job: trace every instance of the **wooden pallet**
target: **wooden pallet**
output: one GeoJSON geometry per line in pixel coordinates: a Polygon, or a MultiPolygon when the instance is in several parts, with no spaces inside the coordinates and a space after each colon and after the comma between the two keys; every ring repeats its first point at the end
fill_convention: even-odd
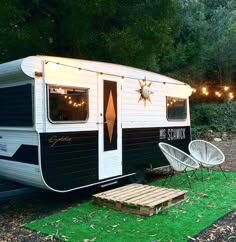
{"type": "Polygon", "coordinates": [[[176,189],[171,189],[147,185],[135,184],[131,184],[129,185],[103,192],[93,195],[93,201],[98,205],[107,207],[121,211],[140,215],[151,216],[158,213],[162,209],[172,206],[184,201],[186,199],[187,195],[186,196],[187,191],[184,191],[176,189]]]}

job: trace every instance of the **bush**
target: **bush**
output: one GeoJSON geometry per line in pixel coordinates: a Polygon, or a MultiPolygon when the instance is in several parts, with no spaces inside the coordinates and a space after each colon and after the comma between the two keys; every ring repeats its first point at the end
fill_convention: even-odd
{"type": "Polygon", "coordinates": [[[231,130],[236,128],[236,102],[229,103],[215,103],[195,104],[191,104],[190,107],[191,120],[192,132],[192,136],[194,139],[201,138],[208,139],[212,132],[217,132],[219,133],[228,132],[231,130]]]}

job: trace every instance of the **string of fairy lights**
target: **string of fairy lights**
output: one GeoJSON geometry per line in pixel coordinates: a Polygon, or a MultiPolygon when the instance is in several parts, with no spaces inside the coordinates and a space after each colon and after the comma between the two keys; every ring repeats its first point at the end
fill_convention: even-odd
{"type": "Polygon", "coordinates": [[[51,94],[54,93],[58,94],[63,95],[65,102],[73,107],[77,108],[81,107],[85,104],[85,100],[84,102],[83,97],[82,99],[79,103],[78,98],[79,97],[75,97],[79,94],[78,92],[74,94],[70,94],[72,95],[66,93],[64,93],[68,91],[60,87],[58,88],[52,87],[54,88],[50,88],[50,92],[51,94]]]}
{"type": "Polygon", "coordinates": [[[65,94],[64,99],[68,100],[68,104],[72,105],[74,107],[80,107],[84,105],[85,103],[85,101],[80,102],[80,103],[73,101],[71,97],[67,95],[66,96],[65,94]]]}
{"type": "Polygon", "coordinates": [[[88,72],[95,73],[102,75],[112,76],[115,77],[119,77],[123,79],[126,78],[128,79],[139,80],[152,82],[161,83],[165,85],[166,84],[168,84],[180,86],[186,86],[189,84],[182,82],[174,82],[162,81],[150,79],[146,79],[146,77],[142,78],[139,78],[131,76],[115,74],[110,73],[106,72],[101,72],[94,70],[86,68],[84,68],[76,66],[66,64],[58,62],[50,61],[45,61],[45,64],[49,64],[51,68],[52,69],[56,70],[58,65],[62,66],[76,69],[80,71],[84,71],[88,72]]]}
{"type": "Polygon", "coordinates": [[[215,98],[222,99],[222,98],[227,99],[231,101],[234,99],[235,95],[234,91],[235,87],[224,85],[226,86],[205,86],[198,88],[192,88],[192,93],[194,94],[198,94],[206,97],[211,95],[212,98],[214,96],[215,98]]]}
{"type": "MultiPolygon", "coordinates": [[[[194,87],[190,88],[192,89],[192,93],[195,97],[197,95],[207,97],[214,97],[220,100],[221,99],[226,99],[232,101],[235,97],[234,91],[232,90],[236,90],[236,87],[228,86],[227,85],[223,86],[216,86],[212,85],[210,86],[194,87]]],[[[80,71],[84,71],[94,73],[101,75],[106,75],[115,77],[119,77],[123,79],[125,78],[130,79],[146,81],[152,82],[161,83],[164,85],[166,84],[184,86],[190,86],[189,84],[181,82],[172,82],[155,80],[143,78],[139,78],[131,76],[127,76],[123,75],[115,74],[104,72],[99,72],[99,71],[72,65],[62,63],[53,61],[49,60],[51,61],[45,61],[45,64],[49,64],[50,65],[52,69],[56,69],[59,65],[66,67],[72,68],[76,69],[80,71]]],[[[69,103],[75,105],[75,107],[81,106],[85,103],[75,104],[71,103],[69,103]]]]}

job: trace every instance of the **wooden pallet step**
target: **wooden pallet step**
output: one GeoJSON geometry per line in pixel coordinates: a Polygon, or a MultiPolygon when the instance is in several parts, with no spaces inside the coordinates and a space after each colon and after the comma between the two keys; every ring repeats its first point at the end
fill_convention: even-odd
{"type": "Polygon", "coordinates": [[[161,199],[168,199],[171,195],[178,196],[178,191],[174,191],[172,190],[170,191],[166,190],[164,191],[163,191],[158,194],[154,197],[147,197],[147,199],[140,202],[140,204],[144,205],[154,203],[152,202],[156,203],[154,202],[161,199]]]}
{"type": "Polygon", "coordinates": [[[108,193],[104,192],[104,193],[99,195],[100,198],[109,199],[120,200],[124,200],[128,198],[142,193],[145,192],[150,189],[150,190],[153,188],[149,187],[145,187],[147,186],[142,187],[138,186],[135,186],[132,188],[129,187],[129,189],[120,191],[117,191],[113,193],[108,193]]]}
{"type": "Polygon", "coordinates": [[[145,193],[150,192],[154,189],[151,187],[142,187],[144,188],[140,188],[136,190],[128,191],[122,195],[120,196],[118,195],[113,197],[113,196],[108,199],[113,199],[121,202],[131,198],[138,197],[143,194],[147,194],[145,193]]]}
{"type": "Polygon", "coordinates": [[[132,213],[134,214],[150,216],[159,212],[159,210],[172,206],[184,201],[186,199],[186,195],[187,191],[183,191],[178,189],[171,189],[165,188],[146,185],[136,184],[132,184],[123,187],[100,193],[93,195],[93,200],[97,205],[104,206],[124,212],[132,213]]]}
{"type": "Polygon", "coordinates": [[[152,203],[148,202],[145,204],[144,203],[144,207],[145,205],[151,207],[154,207],[166,201],[167,202],[175,202],[177,200],[185,200],[186,198],[186,193],[182,194],[184,193],[177,192],[176,194],[173,194],[167,197],[163,197],[163,198],[156,201],[150,202],[152,203]]]}
{"type": "Polygon", "coordinates": [[[150,198],[154,198],[154,199],[158,196],[159,196],[164,193],[164,195],[167,191],[166,188],[156,187],[156,190],[151,193],[147,193],[142,196],[133,198],[133,199],[128,200],[128,202],[133,203],[142,203],[144,201],[148,201],[146,200],[150,198]]]}
{"type": "Polygon", "coordinates": [[[113,189],[109,191],[103,192],[95,195],[106,197],[116,196],[122,196],[126,194],[128,193],[126,192],[133,192],[131,191],[136,192],[137,190],[144,189],[137,185],[140,185],[138,184],[133,184],[132,186],[132,184],[127,186],[123,186],[120,190],[119,188],[113,189]]]}
{"type": "Polygon", "coordinates": [[[99,196],[105,194],[113,194],[111,193],[115,194],[116,192],[118,193],[124,191],[125,191],[131,187],[132,188],[136,187],[133,185],[139,185],[137,184],[132,184],[124,186],[117,188],[104,192],[101,192],[94,195],[95,196],[99,196]]]}

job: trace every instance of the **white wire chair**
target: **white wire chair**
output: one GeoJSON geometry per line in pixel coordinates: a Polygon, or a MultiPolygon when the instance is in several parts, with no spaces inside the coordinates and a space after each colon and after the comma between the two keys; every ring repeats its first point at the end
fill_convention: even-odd
{"type": "Polygon", "coordinates": [[[195,170],[199,168],[199,164],[198,162],[194,160],[195,159],[183,151],[171,145],[166,143],[161,142],[158,144],[160,149],[170,164],[170,172],[164,182],[165,182],[167,178],[171,176],[172,177],[176,172],[185,173],[187,178],[188,183],[191,189],[191,184],[189,178],[187,174],[187,172],[192,171],[197,180],[197,177],[195,173],[195,170]]]}
{"type": "MultiPolygon", "coordinates": [[[[199,162],[201,168],[206,168],[208,171],[208,175],[209,173],[209,169],[215,167],[215,166],[219,166],[222,172],[226,179],[227,178],[221,166],[221,164],[225,161],[225,157],[222,151],[217,147],[211,143],[204,140],[194,140],[190,142],[188,148],[191,156],[198,162],[199,162]]],[[[202,174],[202,180],[203,178],[203,172],[202,174]]]]}

